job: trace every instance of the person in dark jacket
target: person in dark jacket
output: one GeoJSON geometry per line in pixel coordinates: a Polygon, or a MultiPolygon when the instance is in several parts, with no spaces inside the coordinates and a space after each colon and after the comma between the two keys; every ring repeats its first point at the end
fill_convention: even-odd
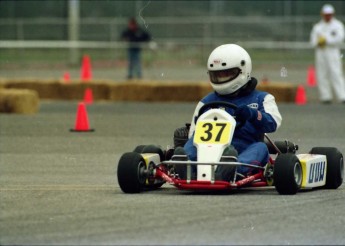
{"type": "Polygon", "coordinates": [[[121,36],[122,40],[127,41],[129,45],[128,48],[128,74],[127,79],[131,79],[135,77],[140,78],[142,77],[141,64],[141,47],[143,42],[147,42],[151,40],[150,34],[141,28],[138,24],[135,18],[130,18],[128,22],[128,27],[123,31],[121,36]]]}

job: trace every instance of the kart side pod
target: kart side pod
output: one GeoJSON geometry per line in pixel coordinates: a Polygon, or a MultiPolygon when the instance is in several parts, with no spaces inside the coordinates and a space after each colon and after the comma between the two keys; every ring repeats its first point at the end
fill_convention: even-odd
{"type": "Polygon", "coordinates": [[[303,174],[301,187],[304,188],[311,188],[324,186],[326,184],[327,166],[327,159],[325,155],[305,154],[298,154],[297,156],[301,164],[302,168],[302,172],[303,174]]]}

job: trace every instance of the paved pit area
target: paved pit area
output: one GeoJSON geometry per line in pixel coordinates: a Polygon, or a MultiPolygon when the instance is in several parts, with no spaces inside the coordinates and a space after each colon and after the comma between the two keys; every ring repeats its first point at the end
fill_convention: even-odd
{"type": "MultiPolygon", "coordinates": [[[[156,191],[130,195],[122,193],[116,179],[117,162],[122,154],[141,144],[158,144],[165,147],[172,144],[172,131],[190,121],[196,103],[95,103],[87,107],[90,125],[96,131],[88,133],[69,132],[74,125],[78,102],[53,102],[43,101],[38,114],[30,116],[6,114],[0,114],[0,245],[35,245],[192,245],[271,244],[280,245],[303,244],[314,245],[345,244],[345,184],[336,190],[322,190],[302,191],[293,196],[281,196],[272,188],[248,189],[223,193],[200,193],[181,191],[167,185],[156,191]]],[[[291,104],[279,104],[283,120],[282,127],[270,137],[277,140],[289,139],[300,146],[299,153],[305,153],[315,146],[334,146],[345,154],[345,104],[324,105],[313,103],[302,106],[291,104]]]]}

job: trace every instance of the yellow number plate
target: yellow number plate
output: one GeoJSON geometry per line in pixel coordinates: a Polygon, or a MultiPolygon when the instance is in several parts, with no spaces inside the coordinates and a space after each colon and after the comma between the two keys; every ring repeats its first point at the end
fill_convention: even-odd
{"type": "Polygon", "coordinates": [[[196,143],[203,144],[201,143],[214,144],[225,144],[229,142],[231,126],[232,125],[228,122],[214,121],[199,121],[196,126],[194,141],[196,143]]]}

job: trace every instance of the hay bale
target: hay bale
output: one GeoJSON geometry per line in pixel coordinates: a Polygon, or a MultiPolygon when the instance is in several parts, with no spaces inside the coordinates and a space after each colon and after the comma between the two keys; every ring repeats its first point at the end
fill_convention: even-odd
{"type": "Polygon", "coordinates": [[[119,84],[110,85],[109,88],[109,99],[115,101],[148,101],[152,101],[153,95],[153,87],[145,83],[146,84],[134,83],[117,83],[119,84]]]}
{"type": "Polygon", "coordinates": [[[207,82],[200,84],[199,95],[200,99],[201,99],[211,92],[213,92],[214,91],[210,84],[211,83],[205,83],[207,82]]]}
{"type": "MultiPolygon", "coordinates": [[[[158,101],[162,102],[175,101],[191,101],[195,100],[195,96],[198,90],[198,84],[171,83],[167,83],[149,82],[150,83],[137,84],[135,90],[140,90],[140,100],[151,101],[158,101]]],[[[137,97],[137,93],[133,95],[137,97]]]]}
{"type": "Polygon", "coordinates": [[[0,79],[0,89],[2,89],[6,87],[6,81],[2,79],[0,79]]]}
{"type": "Polygon", "coordinates": [[[6,88],[21,89],[27,89],[36,91],[41,99],[58,99],[60,98],[59,91],[59,84],[58,80],[44,80],[46,81],[38,80],[30,80],[22,81],[18,80],[18,81],[14,80],[14,81],[9,82],[6,84],[6,88]]]}
{"type": "Polygon", "coordinates": [[[278,82],[276,83],[271,83],[259,84],[257,87],[258,90],[266,91],[274,96],[277,102],[294,102],[297,89],[297,85],[290,84],[288,83],[278,82]]]}
{"type": "Polygon", "coordinates": [[[91,88],[93,92],[93,96],[94,100],[107,100],[109,96],[109,92],[108,85],[100,82],[96,83],[82,82],[80,80],[76,80],[71,83],[62,82],[61,80],[48,79],[44,80],[27,79],[21,80],[18,79],[16,80],[7,81],[5,88],[14,88],[35,90],[38,94],[41,99],[66,100],[79,100],[83,99],[85,90],[87,88],[91,88]]]}
{"type": "Polygon", "coordinates": [[[147,82],[142,83],[140,82],[131,82],[127,83],[115,84],[109,86],[109,99],[115,101],[159,101],[163,102],[180,101],[196,101],[200,99],[200,85],[193,83],[169,83],[147,82]]]}
{"type": "MultiPolygon", "coordinates": [[[[37,91],[40,98],[45,99],[72,100],[79,100],[83,99],[86,88],[92,89],[94,100],[131,101],[198,101],[213,90],[208,82],[195,83],[187,82],[156,82],[144,81],[118,82],[107,80],[84,82],[77,80],[66,82],[51,79],[43,80],[28,79],[22,80],[17,80],[8,80],[4,83],[0,83],[0,87],[11,88],[23,88],[37,91]]],[[[258,90],[266,91],[275,96],[277,102],[294,102],[297,86],[292,84],[280,82],[271,82],[266,84],[260,83],[257,87],[258,90]]]]}
{"type": "MultiPolygon", "coordinates": [[[[272,82],[274,83],[260,84],[258,85],[256,89],[261,91],[265,91],[273,95],[275,98],[277,102],[290,102],[288,103],[294,102],[297,88],[297,86],[292,84],[280,82],[272,82]]],[[[203,84],[200,84],[200,98],[204,97],[204,96],[213,91],[212,87],[207,83],[203,84]]]]}
{"type": "Polygon", "coordinates": [[[153,100],[164,101],[197,101],[201,98],[199,97],[200,91],[200,85],[195,83],[172,83],[168,84],[158,84],[154,86],[154,96],[153,100]]]}
{"type": "Polygon", "coordinates": [[[72,84],[60,83],[59,90],[59,99],[66,100],[80,100],[84,98],[84,94],[86,89],[89,88],[92,90],[93,99],[96,100],[108,100],[109,96],[109,85],[105,84],[97,83],[80,83],[72,84]]]}
{"type": "Polygon", "coordinates": [[[38,94],[36,91],[25,89],[1,89],[0,92],[0,112],[3,113],[8,113],[29,114],[33,114],[37,112],[38,112],[39,104],[39,99],[38,94]]]}

